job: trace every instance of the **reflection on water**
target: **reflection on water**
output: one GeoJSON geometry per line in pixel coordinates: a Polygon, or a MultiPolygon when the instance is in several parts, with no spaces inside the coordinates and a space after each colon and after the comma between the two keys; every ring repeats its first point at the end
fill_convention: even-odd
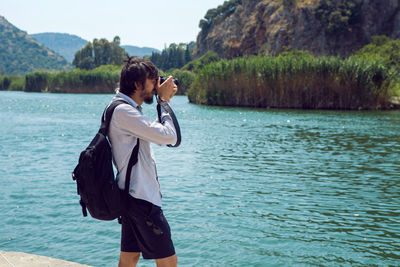
{"type": "MultiPolygon", "coordinates": [[[[182,146],[176,149],[154,146],[164,198],[164,209],[170,224],[180,263],[184,266],[359,266],[364,265],[381,266],[398,265],[400,258],[400,180],[400,111],[370,112],[304,111],[292,110],[257,110],[205,107],[188,104],[185,97],[176,97],[174,106],[181,123],[183,139],[182,146]]],[[[81,216],[74,185],[69,175],[79,153],[94,134],[100,112],[111,96],[25,94],[4,92],[0,101],[0,118],[7,126],[0,130],[0,166],[3,174],[0,198],[0,220],[5,222],[0,230],[0,250],[17,250],[62,258],[98,266],[116,266],[119,247],[119,227],[117,223],[99,222],[81,216]]],[[[146,112],[155,116],[153,108],[145,107],[146,112]]],[[[154,263],[141,262],[147,267],[154,263]]]]}

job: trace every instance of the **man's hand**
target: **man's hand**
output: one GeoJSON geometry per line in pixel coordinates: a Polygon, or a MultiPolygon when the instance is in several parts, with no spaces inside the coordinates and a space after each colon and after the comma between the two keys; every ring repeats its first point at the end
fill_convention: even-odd
{"type": "Polygon", "coordinates": [[[177,85],[173,82],[173,78],[174,77],[170,76],[160,85],[160,78],[158,78],[157,85],[157,92],[159,96],[159,98],[163,101],[169,102],[171,98],[175,95],[178,89],[177,85]]]}

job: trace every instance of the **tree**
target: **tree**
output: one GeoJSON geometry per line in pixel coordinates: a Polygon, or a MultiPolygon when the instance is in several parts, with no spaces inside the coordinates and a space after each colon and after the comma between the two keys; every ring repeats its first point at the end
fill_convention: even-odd
{"type": "Polygon", "coordinates": [[[203,31],[207,31],[209,27],[214,21],[225,18],[233,13],[237,7],[238,6],[242,4],[242,0],[228,0],[230,1],[226,1],[221,5],[220,5],[216,8],[211,9],[207,11],[206,16],[205,14],[204,19],[200,19],[199,26],[203,31]]]}
{"type": "Polygon", "coordinates": [[[120,47],[120,40],[119,36],[115,36],[113,41],[111,44],[111,64],[114,65],[121,65],[126,54],[126,52],[124,48],[120,47]]]}
{"type": "Polygon", "coordinates": [[[185,50],[184,61],[186,62],[190,62],[192,59],[191,50],[190,52],[189,45],[187,45],[185,50]]]}
{"type": "Polygon", "coordinates": [[[93,47],[91,42],[88,42],[84,48],[76,52],[72,64],[77,68],[83,69],[87,69],[87,70],[95,68],[94,60],[93,47]]]}
{"type": "Polygon", "coordinates": [[[156,66],[163,70],[178,69],[180,68],[192,60],[192,54],[195,42],[187,43],[182,43],[178,44],[172,43],[168,48],[166,47],[162,50],[161,54],[153,52],[150,59],[156,66]]]}
{"type": "Polygon", "coordinates": [[[325,30],[326,34],[338,34],[347,32],[351,31],[354,25],[360,22],[361,18],[361,8],[362,2],[357,2],[356,0],[352,0],[341,2],[343,3],[327,0],[321,0],[319,4],[315,6],[313,12],[315,16],[325,30]]]}
{"type": "Polygon", "coordinates": [[[121,65],[124,57],[126,53],[124,48],[120,47],[120,39],[117,35],[111,43],[103,38],[99,40],[94,38],[93,43],[88,42],[84,48],[76,52],[74,57],[73,64],[76,68],[85,69],[89,70],[98,67],[102,65],[110,65],[108,64],[117,65],[121,65]]]}

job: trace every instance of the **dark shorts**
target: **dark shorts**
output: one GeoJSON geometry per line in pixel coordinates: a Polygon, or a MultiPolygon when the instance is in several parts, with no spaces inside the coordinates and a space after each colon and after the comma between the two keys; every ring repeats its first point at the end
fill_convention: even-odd
{"type": "Polygon", "coordinates": [[[161,208],[146,201],[134,198],[130,196],[127,215],[122,217],[121,248],[121,252],[141,252],[144,259],[156,259],[168,257],[174,255],[175,251],[171,237],[170,227],[163,213],[161,208]]]}

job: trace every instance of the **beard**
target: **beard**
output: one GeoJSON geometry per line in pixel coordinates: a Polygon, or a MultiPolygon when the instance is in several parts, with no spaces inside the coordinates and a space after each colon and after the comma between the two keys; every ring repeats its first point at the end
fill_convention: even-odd
{"type": "Polygon", "coordinates": [[[151,104],[153,103],[153,99],[155,91],[155,88],[153,91],[149,92],[144,91],[144,90],[142,91],[143,101],[147,104],[151,104]]]}
{"type": "Polygon", "coordinates": [[[149,97],[151,96],[144,98],[144,102],[147,104],[152,104],[153,102],[153,96],[149,97]]]}

